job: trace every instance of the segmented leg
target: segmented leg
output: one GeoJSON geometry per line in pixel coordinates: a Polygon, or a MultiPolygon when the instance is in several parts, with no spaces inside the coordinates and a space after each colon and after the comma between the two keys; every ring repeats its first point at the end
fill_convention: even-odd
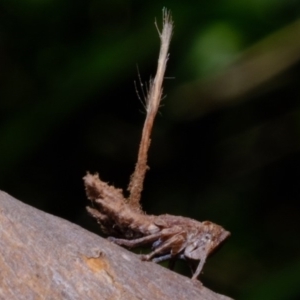
{"type": "Polygon", "coordinates": [[[163,256],[156,257],[152,259],[152,262],[159,263],[164,261],[169,260],[172,258],[171,254],[167,254],[165,255],[161,255],[163,256]]]}
{"type": "Polygon", "coordinates": [[[208,253],[209,248],[209,244],[207,244],[204,250],[202,255],[201,255],[199,264],[195,272],[192,277],[192,280],[197,280],[197,279],[201,272],[206,260],[208,253]]]}
{"type": "MultiPolygon", "coordinates": [[[[168,260],[169,260],[168,268],[173,271],[177,260],[180,259],[186,260],[184,254],[179,254],[181,255],[174,256],[171,254],[168,254],[153,258],[152,261],[153,262],[157,263],[162,262],[168,260]]],[[[193,271],[192,274],[194,273],[193,271]]]]}
{"type": "Polygon", "coordinates": [[[152,261],[153,262],[157,263],[162,262],[168,260],[169,260],[168,267],[171,271],[172,270],[174,269],[177,258],[178,257],[174,257],[170,254],[166,254],[168,255],[164,255],[157,257],[153,258],[152,261]]]}
{"type": "Polygon", "coordinates": [[[130,248],[136,247],[152,243],[153,242],[159,238],[161,236],[161,232],[160,232],[140,238],[131,240],[115,238],[113,237],[109,237],[107,238],[108,240],[117,244],[123,246],[130,248]]]}
{"type": "Polygon", "coordinates": [[[150,254],[141,256],[142,260],[146,260],[148,261],[152,259],[154,257],[158,255],[163,254],[170,252],[171,257],[173,257],[177,255],[182,249],[183,244],[185,240],[182,234],[184,233],[179,233],[175,235],[166,240],[161,244],[153,251],[150,254]]]}
{"type": "Polygon", "coordinates": [[[167,255],[163,255],[158,257],[153,258],[152,261],[153,262],[157,263],[172,259],[174,258],[175,260],[179,259],[186,260],[185,256],[183,255],[185,254],[181,254],[175,257],[171,254],[165,254],[167,255]]]}

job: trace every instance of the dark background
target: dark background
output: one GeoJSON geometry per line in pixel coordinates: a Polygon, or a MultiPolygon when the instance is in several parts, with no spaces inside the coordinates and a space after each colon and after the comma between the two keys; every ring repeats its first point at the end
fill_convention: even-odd
{"type": "MultiPolygon", "coordinates": [[[[299,1],[268,0],[190,1],[140,1],[54,0],[42,1],[0,0],[0,188],[26,203],[95,231],[100,232],[85,210],[87,204],[82,181],[86,171],[99,172],[102,179],[125,190],[134,168],[145,111],[137,96],[134,81],[138,81],[138,68],[143,82],[154,76],[159,48],[159,39],[154,24],[155,17],[161,25],[161,11],[164,6],[172,11],[175,27],[164,89],[165,98],[156,121],[149,156],[150,170],[147,175],[142,200],[143,208],[150,214],[168,213],[187,216],[200,220],[210,220],[225,227],[233,234],[221,250],[207,262],[201,279],[208,287],[237,299],[297,299],[300,295],[300,223],[299,208],[300,188],[299,184],[300,162],[300,48],[299,1]]],[[[178,271],[190,276],[184,264],[179,264],[178,271]]],[[[136,84],[141,96],[140,84],[136,84]]]]}

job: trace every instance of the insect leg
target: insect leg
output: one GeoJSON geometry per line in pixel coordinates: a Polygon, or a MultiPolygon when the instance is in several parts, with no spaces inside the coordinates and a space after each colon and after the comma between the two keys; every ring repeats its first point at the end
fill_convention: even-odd
{"type": "Polygon", "coordinates": [[[172,255],[170,254],[165,254],[167,255],[163,255],[158,257],[153,258],[152,261],[156,263],[162,262],[168,260],[172,258],[172,255]]]}
{"type": "Polygon", "coordinates": [[[209,245],[207,244],[203,250],[203,251],[200,256],[200,258],[199,256],[200,261],[195,272],[192,277],[192,280],[197,280],[197,278],[201,272],[206,260],[208,253],[209,245]]]}
{"type": "Polygon", "coordinates": [[[151,243],[156,240],[161,236],[161,233],[159,232],[154,234],[153,234],[140,238],[131,240],[115,238],[113,237],[108,237],[108,240],[115,243],[116,244],[130,248],[136,247],[151,243]]]}
{"type": "Polygon", "coordinates": [[[144,255],[142,256],[142,260],[146,260],[148,261],[150,260],[157,255],[162,254],[164,254],[170,252],[171,257],[173,257],[177,255],[181,250],[183,244],[185,240],[181,233],[179,233],[171,237],[162,243],[162,244],[149,254],[148,255],[144,255]]]}
{"type": "Polygon", "coordinates": [[[153,258],[152,261],[153,262],[157,263],[162,262],[168,260],[169,260],[168,268],[171,270],[173,270],[175,266],[176,261],[178,257],[173,257],[172,254],[165,254],[167,255],[163,255],[158,257],[153,258]]]}
{"type": "Polygon", "coordinates": [[[170,260],[168,267],[169,269],[173,270],[174,268],[175,263],[177,259],[187,260],[186,259],[184,255],[184,254],[177,255],[175,258],[172,254],[168,254],[164,255],[161,255],[163,256],[156,257],[152,259],[152,262],[159,263],[168,260],[170,260]]]}

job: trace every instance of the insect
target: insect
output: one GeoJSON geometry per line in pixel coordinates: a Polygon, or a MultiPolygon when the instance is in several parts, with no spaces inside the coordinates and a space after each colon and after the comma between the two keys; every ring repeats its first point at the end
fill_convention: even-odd
{"type": "Polygon", "coordinates": [[[192,219],[180,216],[175,216],[166,214],[157,216],[152,215],[148,215],[131,205],[124,197],[120,189],[115,188],[102,181],[97,174],[95,175],[87,174],[84,178],[85,185],[88,198],[92,201],[94,208],[87,207],[88,212],[95,218],[100,225],[103,232],[109,236],[109,240],[119,245],[130,248],[152,245],[152,252],[146,255],[141,256],[142,260],[158,262],[169,260],[184,259],[190,261],[199,261],[198,266],[192,277],[193,280],[197,279],[208,256],[226,240],[231,234],[220,226],[209,221],[200,222],[192,219]]]}
{"type": "Polygon", "coordinates": [[[165,214],[157,216],[144,214],[140,206],[140,197],[147,168],[147,154],[151,141],[150,136],[155,116],[158,110],[162,95],[162,85],[168,57],[168,50],[173,28],[172,18],[169,12],[163,9],[163,26],[162,31],[158,31],[161,41],[161,45],[158,62],[157,72],[154,80],[150,82],[148,95],[145,100],[145,106],[147,114],[144,125],[135,170],[131,177],[128,189],[130,194],[128,199],[124,197],[121,190],[109,185],[101,180],[98,175],[87,174],[84,179],[87,196],[94,206],[86,209],[97,221],[105,234],[109,235],[109,240],[119,245],[131,248],[139,246],[152,246],[152,252],[141,256],[142,260],[158,262],[169,260],[173,262],[177,259],[183,259],[189,261],[200,261],[191,279],[196,280],[199,275],[208,256],[225,240],[229,237],[230,233],[220,226],[209,221],[200,222],[186,217],[165,214]]]}

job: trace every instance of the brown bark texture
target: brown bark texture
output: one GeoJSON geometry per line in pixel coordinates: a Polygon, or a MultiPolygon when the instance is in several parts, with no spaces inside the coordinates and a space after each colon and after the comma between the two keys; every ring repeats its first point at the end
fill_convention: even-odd
{"type": "Polygon", "coordinates": [[[227,296],[220,295],[202,286],[199,281],[196,285],[190,279],[151,262],[142,262],[138,256],[72,223],[41,211],[23,203],[4,192],[0,191],[0,299],[20,300],[25,299],[105,299],[122,299],[126,300],[139,299],[182,299],[231,300],[227,296]]]}

